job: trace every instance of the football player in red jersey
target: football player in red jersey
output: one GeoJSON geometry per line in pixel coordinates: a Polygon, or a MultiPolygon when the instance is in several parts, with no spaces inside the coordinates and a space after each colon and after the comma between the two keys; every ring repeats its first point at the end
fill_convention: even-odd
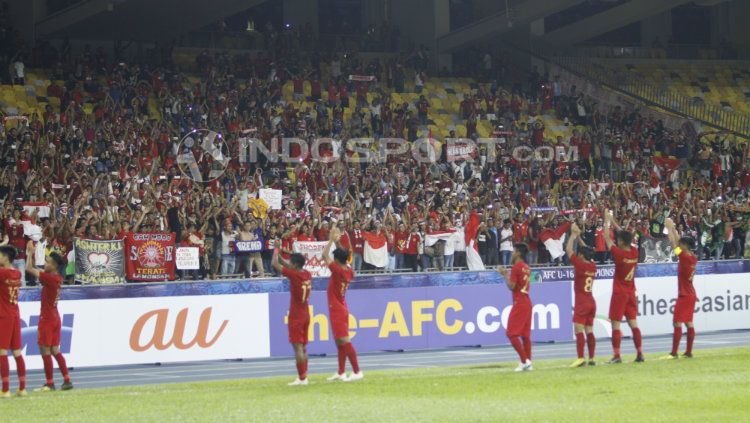
{"type": "Polygon", "coordinates": [[[19,381],[18,396],[26,396],[27,392],[25,388],[26,376],[25,362],[21,350],[22,346],[20,314],[18,304],[18,296],[21,285],[21,272],[13,267],[12,263],[17,254],[15,247],[6,245],[0,247],[0,376],[2,380],[2,390],[0,394],[0,398],[10,398],[8,349],[12,351],[16,364],[17,374],[19,381]]]}
{"type": "Polygon", "coordinates": [[[354,272],[348,264],[349,252],[339,247],[333,251],[333,259],[329,258],[331,249],[340,240],[340,232],[339,228],[333,228],[330,233],[330,238],[323,252],[323,258],[331,273],[327,292],[329,309],[329,316],[338,352],[338,372],[328,379],[328,381],[342,380],[346,382],[360,380],[364,377],[363,372],[360,371],[356,352],[350,340],[349,333],[349,313],[345,298],[346,291],[354,276],[354,272]],[[353,373],[348,377],[345,372],[345,368],[347,357],[352,367],[353,373]]]}
{"type": "Polygon", "coordinates": [[[532,304],[528,294],[530,285],[530,267],[525,263],[529,248],[524,243],[515,244],[511,259],[513,265],[510,272],[504,267],[497,267],[499,272],[505,280],[507,287],[512,291],[513,305],[508,320],[506,334],[520,358],[520,364],[515,370],[516,372],[533,370],[531,358],[531,338],[532,304]]]}
{"type": "Polygon", "coordinates": [[[306,348],[310,321],[310,317],[308,303],[312,287],[312,275],[304,269],[305,259],[303,255],[298,253],[293,253],[288,262],[280,258],[280,249],[277,245],[274,251],[272,259],[272,267],[283,276],[289,279],[290,303],[288,322],[289,341],[292,345],[295,355],[298,378],[288,385],[292,386],[307,385],[308,359],[306,348]]]}
{"type": "Polygon", "coordinates": [[[42,286],[41,299],[41,311],[38,326],[38,343],[42,357],[46,381],[45,385],[34,390],[43,392],[55,390],[52,357],[54,356],[64,380],[61,386],[62,391],[73,389],[65,359],[60,350],[61,330],[61,321],[57,307],[57,303],[60,295],[63,278],[60,272],[64,269],[65,262],[59,254],[52,252],[45,260],[44,270],[40,271],[34,267],[34,246],[30,243],[27,247],[27,257],[31,258],[26,262],[26,272],[38,280],[42,286]]]}
{"type": "Polygon", "coordinates": [[[604,236],[607,247],[611,253],[615,266],[613,289],[609,311],[609,317],[612,327],[612,343],[614,355],[609,364],[621,363],[620,349],[622,334],[620,330],[621,321],[624,315],[633,334],[633,341],[637,352],[636,363],[645,361],[642,351],[642,341],[641,332],[637,324],[637,303],[635,283],[635,273],[639,257],[639,251],[631,245],[632,241],[632,233],[619,229],[616,234],[617,245],[614,244],[610,235],[611,226],[615,225],[611,211],[607,211],[605,215],[604,236]]]}
{"type": "Polygon", "coordinates": [[[584,346],[588,344],[588,365],[595,365],[595,339],[593,331],[593,327],[596,311],[596,303],[592,293],[594,279],[596,275],[596,265],[593,260],[594,250],[590,247],[579,243],[577,255],[574,250],[575,241],[580,235],[581,229],[574,223],[571,228],[571,235],[567,242],[566,252],[574,269],[574,286],[575,300],[573,320],[576,337],[577,359],[569,367],[580,367],[587,364],[584,358],[584,346]]]}
{"type": "Polygon", "coordinates": [[[673,323],[674,328],[672,352],[662,359],[674,359],[678,357],[678,351],[682,334],[682,325],[687,326],[687,346],[683,357],[692,358],[692,349],[695,336],[695,331],[693,323],[693,317],[697,296],[693,284],[693,280],[697,263],[697,256],[691,252],[695,246],[695,240],[690,237],[679,237],[672,220],[667,217],[665,224],[671,244],[678,259],[678,297],[674,308],[673,323]]]}

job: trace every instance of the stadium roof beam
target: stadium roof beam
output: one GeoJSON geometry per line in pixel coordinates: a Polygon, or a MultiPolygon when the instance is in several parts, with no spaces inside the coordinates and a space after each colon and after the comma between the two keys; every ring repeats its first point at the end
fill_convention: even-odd
{"type": "Polygon", "coordinates": [[[512,8],[510,16],[506,15],[506,11],[504,10],[494,15],[489,16],[466,26],[439,37],[437,41],[437,48],[440,53],[450,53],[476,41],[500,35],[511,31],[519,25],[524,25],[536,20],[561,11],[582,2],[582,0],[529,0],[519,4],[512,8]]]}
{"type": "Polygon", "coordinates": [[[545,34],[543,38],[549,45],[569,45],[583,42],[597,36],[666,11],[685,3],[689,3],[692,0],[632,0],[619,6],[614,7],[598,14],[591,16],[545,34]]]}
{"type": "Polygon", "coordinates": [[[220,19],[253,7],[267,0],[161,0],[91,0],[76,4],[64,10],[42,18],[36,22],[35,32],[39,36],[67,36],[73,38],[112,39],[146,41],[168,39],[205,26],[215,22],[220,19]]]}

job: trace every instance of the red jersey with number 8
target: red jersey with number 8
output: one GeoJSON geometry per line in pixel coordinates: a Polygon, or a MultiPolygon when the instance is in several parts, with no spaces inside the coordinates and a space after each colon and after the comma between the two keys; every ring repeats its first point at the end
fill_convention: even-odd
{"type": "Polygon", "coordinates": [[[2,268],[0,271],[0,317],[19,317],[18,297],[19,289],[21,286],[21,275],[20,271],[14,268],[2,268]]]}
{"type": "Polygon", "coordinates": [[[593,282],[596,275],[596,264],[593,262],[585,260],[574,254],[570,259],[571,264],[574,266],[574,290],[576,299],[583,298],[593,298],[592,290],[593,288],[593,282]]]}

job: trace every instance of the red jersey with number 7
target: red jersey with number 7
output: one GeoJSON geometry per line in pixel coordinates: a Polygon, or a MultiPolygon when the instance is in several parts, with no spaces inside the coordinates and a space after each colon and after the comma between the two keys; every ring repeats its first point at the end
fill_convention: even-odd
{"type": "Polygon", "coordinates": [[[21,275],[20,271],[14,268],[0,268],[0,318],[5,317],[18,317],[20,314],[18,304],[18,293],[21,286],[21,275]]]}
{"type": "Polygon", "coordinates": [[[528,294],[530,285],[530,268],[524,261],[519,261],[512,265],[510,279],[516,284],[512,290],[513,304],[523,303],[526,302],[530,303],[530,299],[528,294]]]}
{"type": "Polygon", "coordinates": [[[697,258],[693,253],[680,249],[675,251],[679,259],[678,266],[678,296],[697,296],[693,285],[693,280],[697,263],[697,258]]]}
{"type": "Polygon", "coordinates": [[[308,270],[297,270],[290,268],[284,267],[282,271],[282,275],[290,280],[290,298],[289,317],[290,321],[302,318],[309,315],[308,303],[312,288],[311,275],[308,270]]]}
{"type": "Polygon", "coordinates": [[[635,272],[639,257],[639,253],[638,249],[632,247],[627,251],[613,245],[610,251],[615,265],[615,269],[613,289],[613,293],[624,292],[635,292],[635,272]]]}
{"type": "Polygon", "coordinates": [[[348,310],[345,298],[345,295],[349,285],[354,277],[354,273],[351,267],[347,265],[343,266],[336,262],[332,262],[328,265],[331,272],[327,293],[329,308],[336,311],[344,311],[348,310]]]}

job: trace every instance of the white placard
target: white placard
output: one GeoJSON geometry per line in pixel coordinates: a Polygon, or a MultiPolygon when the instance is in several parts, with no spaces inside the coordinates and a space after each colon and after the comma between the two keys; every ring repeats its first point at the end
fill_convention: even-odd
{"type": "Polygon", "coordinates": [[[176,268],[179,270],[197,270],[200,268],[200,264],[199,247],[178,247],[176,250],[176,268]]]}
{"type": "Polygon", "coordinates": [[[280,210],[282,205],[282,190],[270,189],[259,189],[259,198],[264,200],[268,205],[270,209],[275,210],[280,210]]]}

